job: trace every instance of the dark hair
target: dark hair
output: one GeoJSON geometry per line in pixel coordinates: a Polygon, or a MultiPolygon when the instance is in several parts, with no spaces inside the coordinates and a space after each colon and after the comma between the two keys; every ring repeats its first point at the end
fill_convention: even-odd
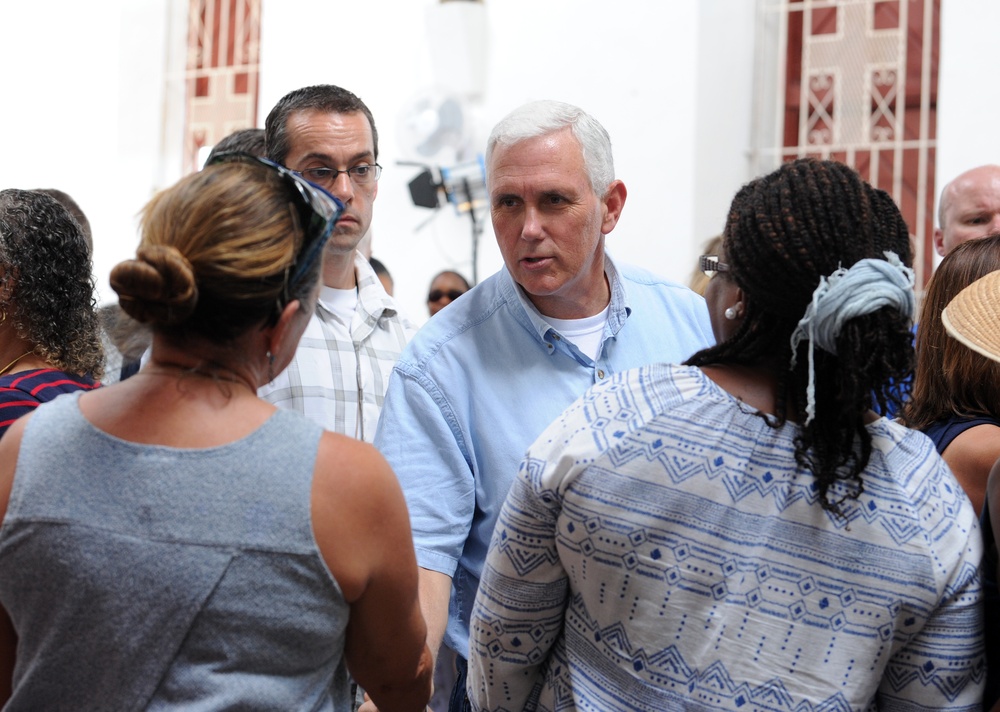
{"type": "Polygon", "coordinates": [[[247,153],[259,157],[266,157],[267,153],[264,128],[248,128],[235,131],[224,137],[214,146],[204,164],[209,165],[217,155],[224,152],[238,152],[247,153]]]}
{"type": "MultiPolygon", "coordinates": [[[[687,362],[692,365],[743,364],[769,368],[777,379],[777,411],[768,422],[778,428],[789,418],[804,421],[808,375],[808,340],[799,345],[793,370],[790,337],[810,303],[821,278],[865,258],[885,259],[884,250],[893,251],[908,265],[911,260],[908,228],[891,197],[864,182],[854,170],[838,162],[799,159],[745,185],[734,198],[724,232],[724,251],[731,271],[719,276],[733,279],[744,292],[745,319],[733,338],[696,354],[687,362]]],[[[871,437],[865,427],[865,416],[875,400],[884,413],[887,403],[899,403],[890,386],[910,375],[913,355],[909,316],[893,308],[886,307],[846,322],[836,338],[836,355],[815,348],[815,419],[800,428],[795,440],[795,461],[814,475],[823,508],[838,513],[840,503],[863,492],[862,474],[871,454],[871,437]]]]}
{"type": "Polygon", "coordinates": [[[372,132],[374,161],[378,159],[378,135],[372,113],[360,98],[346,89],[332,85],[317,85],[297,89],[287,94],[272,108],[265,121],[267,157],[273,161],[284,164],[290,149],[291,140],[288,133],[287,123],[290,116],[296,112],[312,110],[329,113],[346,114],[361,112],[368,120],[372,132]]]}
{"type": "Polygon", "coordinates": [[[391,275],[386,266],[381,261],[373,257],[368,260],[371,266],[376,275],[388,277],[391,280],[391,275]]]}
{"type": "Polygon", "coordinates": [[[92,255],[93,249],[92,230],[88,219],[76,201],[68,194],[63,191],[56,189],[34,189],[33,192],[43,193],[52,197],[66,208],[79,225],[89,249],[92,255]]]}
{"type": "Polygon", "coordinates": [[[98,314],[104,332],[111,344],[121,355],[124,363],[139,361],[146,350],[152,345],[152,332],[148,325],[138,322],[127,314],[118,303],[111,303],[99,307],[98,314]]]}
{"type": "Polygon", "coordinates": [[[18,335],[34,346],[33,352],[60,370],[99,379],[103,374],[104,360],[95,301],[90,252],[79,223],[56,198],[40,192],[9,189],[0,192],[0,310],[13,324],[18,335]]]}
{"type": "Polygon", "coordinates": [[[444,270],[434,275],[431,281],[431,285],[440,277],[446,275],[452,275],[459,279],[464,286],[466,291],[470,291],[471,287],[469,283],[464,276],[457,272],[452,270],[444,270]]]}
{"type": "Polygon", "coordinates": [[[302,197],[277,171],[253,163],[224,163],[207,166],[154,197],[142,213],[142,240],[135,259],[119,263],[111,273],[111,285],[119,295],[122,308],[132,317],[151,326],[157,331],[179,339],[198,336],[220,345],[263,323],[273,323],[284,304],[296,299],[304,300],[318,278],[321,260],[315,260],[305,278],[290,286],[286,281],[304,240],[299,214],[302,197]]]}
{"type": "Polygon", "coordinates": [[[941,312],[959,292],[973,282],[989,273],[1000,269],[1000,234],[963,242],[952,249],[937,268],[926,290],[918,323],[916,346],[916,367],[910,396],[901,413],[901,421],[910,428],[924,429],[936,421],[954,416],[967,417],[985,416],[1000,419],[1000,364],[970,349],[947,334],[941,319],[941,312]]]}

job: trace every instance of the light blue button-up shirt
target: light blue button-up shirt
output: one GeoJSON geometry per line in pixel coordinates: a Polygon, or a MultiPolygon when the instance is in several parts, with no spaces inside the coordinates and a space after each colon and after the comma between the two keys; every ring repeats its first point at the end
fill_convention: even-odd
{"type": "Polygon", "coordinates": [[[464,657],[468,655],[469,619],[494,526],[525,452],[539,434],[588,388],[615,373],[652,362],[678,363],[714,342],[704,300],[689,289],[632,267],[616,268],[606,254],[606,271],[611,287],[610,309],[599,356],[596,362],[558,334],[528,300],[504,268],[431,318],[406,347],[391,377],[374,443],[396,471],[408,503],[418,565],[454,577],[445,643],[464,657]]]}

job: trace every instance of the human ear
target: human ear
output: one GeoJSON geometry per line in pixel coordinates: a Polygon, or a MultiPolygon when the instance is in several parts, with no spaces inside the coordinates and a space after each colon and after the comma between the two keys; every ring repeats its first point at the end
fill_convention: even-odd
{"type": "Polygon", "coordinates": [[[945,250],[943,242],[943,232],[941,228],[936,228],[934,232],[933,239],[933,243],[935,247],[936,252],[941,256],[945,256],[945,250]]]}
{"type": "Polygon", "coordinates": [[[618,221],[627,197],[627,191],[624,183],[620,180],[615,180],[609,186],[602,199],[603,207],[602,234],[606,235],[614,229],[618,221]]]}
{"type": "Polygon", "coordinates": [[[293,300],[284,306],[276,322],[272,326],[265,328],[266,352],[272,355],[274,362],[270,366],[275,375],[285,369],[296,351],[300,339],[308,320],[299,318],[303,303],[299,300],[293,300]]]}

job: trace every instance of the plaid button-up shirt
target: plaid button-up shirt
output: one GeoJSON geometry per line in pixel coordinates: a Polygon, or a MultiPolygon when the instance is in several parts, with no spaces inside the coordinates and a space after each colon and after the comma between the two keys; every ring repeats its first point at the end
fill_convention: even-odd
{"type": "Polygon", "coordinates": [[[319,303],[305,331],[290,365],[270,383],[259,389],[259,396],[283,409],[299,411],[328,430],[372,442],[392,369],[404,347],[417,329],[399,310],[393,298],[386,293],[367,260],[357,254],[355,264],[358,287],[358,300],[352,322],[348,325],[319,303]]]}

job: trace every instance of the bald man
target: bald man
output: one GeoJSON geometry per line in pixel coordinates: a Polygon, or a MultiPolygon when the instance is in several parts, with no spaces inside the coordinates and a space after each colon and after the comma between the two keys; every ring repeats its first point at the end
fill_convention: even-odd
{"type": "Polygon", "coordinates": [[[939,255],[944,256],[959,244],[968,240],[984,237],[991,234],[1000,233],[1000,165],[984,165],[964,172],[947,184],[942,191],[939,206],[939,228],[935,230],[934,243],[939,255]]]}

